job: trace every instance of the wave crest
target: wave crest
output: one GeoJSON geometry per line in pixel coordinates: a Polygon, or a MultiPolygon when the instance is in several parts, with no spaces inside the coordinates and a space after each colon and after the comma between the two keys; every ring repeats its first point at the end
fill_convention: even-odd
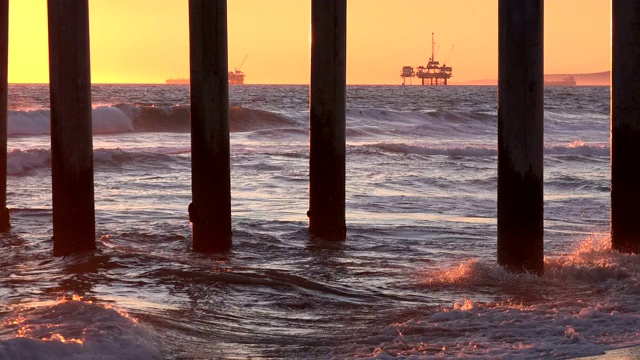
{"type": "Polygon", "coordinates": [[[5,333],[12,333],[16,336],[0,343],[0,358],[5,359],[60,359],[64,358],[81,359],[97,358],[104,359],[157,359],[161,357],[155,337],[125,312],[106,305],[95,304],[75,296],[72,300],[63,299],[56,303],[18,309],[4,321],[5,333]]]}
{"type": "MultiPolygon", "coordinates": [[[[476,157],[497,156],[497,148],[488,146],[472,146],[452,147],[420,145],[403,143],[394,143],[382,142],[384,143],[367,144],[363,146],[368,149],[375,149],[390,153],[425,155],[463,156],[470,157],[476,157]]],[[[586,145],[580,142],[573,142],[566,145],[545,146],[544,155],[552,155],[561,156],[565,155],[580,156],[609,156],[609,147],[605,145],[586,145]]]]}
{"type": "MultiPolygon", "coordinates": [[[[99,106],[94,108],[92,112],[93,134],[116,134],[134,132],[163,132],[186,133],[190,131],[190,106],[186,105],[170,106],[149,106],[126,104],[116,104],[109,106],[99,106]]],[[[240,106],[232,106],[230,110],[230,132],[245,132],[269,129],[296,127],[296,121],[278,113],[261,110],[245,108],[240,106]]],[[[35,135],[50,135],[50,110],[38,110],[13,110],[8,112],[8,136],[35,135]]]]}

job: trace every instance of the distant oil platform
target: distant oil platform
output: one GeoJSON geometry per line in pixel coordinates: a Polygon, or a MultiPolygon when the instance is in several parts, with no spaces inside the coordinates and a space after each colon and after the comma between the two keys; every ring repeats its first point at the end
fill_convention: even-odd
{"type": "MultiPolygon", "coordinates": [[[[241,71],[242,66],[249,55],[246,55],[238,68],[234,68],[234,71],[228,71],[228,81],[229,85],[244,85],[245,73],[241,71]]],[[[171,78],[166,80],[166,84],[171,84],[175,85],[180,84],[190,84],[190,78],[171,78]]]]}
{"type": "Polygon", "coordinates": [[[417,73],[413,66],[403,66],[401,76],[403,80],[402,85],[405,85],[408,78],[411,85],[412,79],[414,77],[421,79],[421,85],[448,85],[448,79],[452,77],[452,67],[446,66],[446,63],[451,54],[453,47],[444,63],[441,66],[439,62],[435,60],[435,36],[432,32],[432,55],[429,59],[427,66],[417,66],[417,73]]]}
{"type": "Polygon", "coordinates": [[[248,55],[245,55],[245,56],[240,65],[238,68],[234,68],[233,72],[230,71],[228,74],[228,80],[230,85],[243,85],[244,83],[245,73],[241,71],[241,69],[248,55]]]}

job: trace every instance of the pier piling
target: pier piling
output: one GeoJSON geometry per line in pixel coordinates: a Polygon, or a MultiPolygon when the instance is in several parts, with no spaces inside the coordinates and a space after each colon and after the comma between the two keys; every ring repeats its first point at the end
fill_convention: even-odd
{"type": "Polygon", "coordinates": [[[0,232],[8,231],[10,227],[10,217],[9,212],[6,206],[7,164],[7,125],[8,117],[7,108],[8,86],[8,13],[9,9],[8,4],[8,0],[0,0],[0,232]]]}
{"type": "Polygon", "coordinates": [[[640,103],[640,48],[640,1],[612,0],[612,64],[611,87],[611,237],[613,249],[629,253],[640,253],[640,103]]]}
{"type": "Polygon", "coordinates": [[[518,272],[525,271],[539,274],[543,274],[543,6],[544,0],[499,0],[499,67],[498,102],[498,263],[510,270],[518,272]]]}
{"type": "Polygon", "coordinates": [[[95,226],[91,91],[88,0],[48,0],[49,66],[50,82],[52,190],[53,212],[53,247],[55,255],[63,255],[95,249],[95,226]]]}
{"type": "Polygon", "coordinates": [[[192,190],[192,202],[189,208],[190,220],[193,224],[193,250],[203,252],[223,251],[230,248],[232,243],[231,224],[230,148],[229,129],[229,103],[227,28],[227,0],[189,0],[191,106],[192,190]]]}
{"type": "Polygon", "coordinates": [[[310,118],[310,188],[308,217],[309,217],[309,235],[326,240],[344,240],[346,236],[345,211],[345,176],[346,126],[345,122],[346,94],[346,0],[312,0],[311,7],[312,40],[311,49],[310,118]]]}

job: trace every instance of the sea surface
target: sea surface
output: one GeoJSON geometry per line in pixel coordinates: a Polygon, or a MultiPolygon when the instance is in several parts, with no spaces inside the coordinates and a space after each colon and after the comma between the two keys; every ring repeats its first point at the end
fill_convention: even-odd
{"type": "Polygon", "coordinates": [[[640,345],[640,257],[613,252],[610,247],[609,87],[546,88],[545,93],[545,154],[544,161],[545,275],[509,274],[496,264],[497,92],[495,87],[348,86],[347,93],[347,240],[335,244],[311,239],[307,234],[308,184],[308,86],[235,86],[230,88],[233,248],[229,253],[210,255],[191,252],[191,229],[186,208],[191,201],[189,111],[189,86],[163,85],[94,85],[93,105],[96,228],[97,251],[68,257],[53,257],[48,85],[10,85],[9,92],[8,206],[12,216],[12,229],[0,237],[0,359],[344,359],[389,358],[561,359],[600,354],[612,349],[640,345]]]}

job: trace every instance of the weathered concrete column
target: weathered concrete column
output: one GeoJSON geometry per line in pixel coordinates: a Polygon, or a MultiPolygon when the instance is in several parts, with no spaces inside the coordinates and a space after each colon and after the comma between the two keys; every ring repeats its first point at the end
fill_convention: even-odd
{"type": "Polygon", "coordinates": [[[231,247],[230,141],[229,136],[229,107],[227,29],[227,0],[189,0],[191,84],[191,126],[192,168],[192,202],[189,207],[190,220],[193,224],[193,250],[202,252],[223,251],[231,247]]]}
{"type": "Polygon", "coordinates": [[[312,236],[327,240],[344,240],[346,236],[345,211],[345,177],[346,127],[345,123],[346,91],[346,0],[312,0],[311,7],[312,38],[311,53],[310,116],[310,190],[308,215],[309,219],[309,232],[312,236]]]}
{"type": "Polygon", "coordinates": [[[499,0],[499,68],[498,103],[498,263],[513,271],[525,271],[542,274],[544,265],[543,260],[543,6],[544,0],[499,0]]]}
{"type": "Polygon", "coordinates": [[[612,61],[611,106],[611,236],[613,250],[636,253],[640,252],[640,81],[640,12],[640,2],[631,0],[612,0],[612,61]]]}
{"type": "Polygon", "coordinates": [[[8,82],[8,0],[0,0],[0,231],[7,231],[10,227],[10,217],[9,212],[6,206],[7,164],[7,106],[8,82]]]}
{"type": "Polygon", "coordinates": [[[51,110],[51,140],[53,226],[54,254],[62,255],[95,249],[95,225],[91,93],[88,0],[48,0],[49,58],[51,110]]]}

